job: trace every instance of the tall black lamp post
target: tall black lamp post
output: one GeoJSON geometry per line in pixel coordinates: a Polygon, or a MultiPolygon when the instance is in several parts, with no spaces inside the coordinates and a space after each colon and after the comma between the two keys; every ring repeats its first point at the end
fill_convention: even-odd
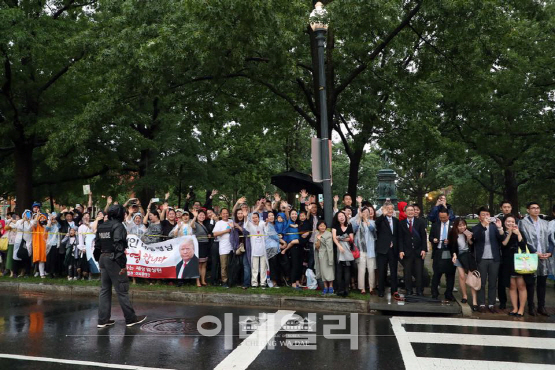
{"type": "Polygon", "coordinates": [[[327,109],[327,102],[324,55],[324,46],[328,27],[327,20],[327,12],[323,7],[322,2],[317,2],[314,9],[310,15],[310,25],[316,37],[318,48],[318,75],[319,91],[320,113],[320,131],[321,163],[321,174],[323,182],[324,213],[326,224],[331,227],[333,215],[333,210],[331,184],[330,157],[329,137],[327,109]]]}

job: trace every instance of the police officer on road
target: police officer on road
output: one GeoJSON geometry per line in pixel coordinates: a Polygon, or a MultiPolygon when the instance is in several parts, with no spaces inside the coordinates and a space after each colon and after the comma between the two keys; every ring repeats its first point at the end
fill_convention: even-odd
{"type": "Polygon", "coordinates": [[[128,293],[129,289],[129,281],[126,270],[126,261],[125,248],[127,248],[127,233],[125,228],[122,223],[124,219],[124,208],[120,205],[112,205],[108,210],[109,221],[103,223],[99,225],[96,233],[95,250],[95,257],[99,262],[102,286],[100,291],[99,302],[98,323],[97,327],[102,328],[114,325],[115,321],[110,319],[111,315],[111,306],[112,286],[114,287],[128,327],[143,323],[146,319],[145,315],[137,316],[130,302],[128,293]],[[100,256],[98,260],[98,253],[100,256]]]}

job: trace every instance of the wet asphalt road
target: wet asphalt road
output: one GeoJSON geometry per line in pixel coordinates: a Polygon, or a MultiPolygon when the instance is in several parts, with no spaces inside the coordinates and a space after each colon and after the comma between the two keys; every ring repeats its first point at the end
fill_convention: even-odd
{"type": "MultiPolygon", "coordinates": [[[[296,349],[288,348],[293,339],[289,336],[303,333],[283,329],[278,332],[266,348],[237,348],[252,331],[242,332],[246,316],[258,317],[262,313],[276,313],[273,309],[187,305],[175,303],[139,301],[133,302],[138,314],[148,314],[148,320],[143,326],[126,328],[117,301],[113,302],[112,317],[117,322],[113,328],[96,329],[97,301],[86,297],[47,297],[43,295],[21,295],[0,292],[0,369],[98,369],[102,367],[123,368],[127,365],[156,368],[177,369],[212,369],[220,365],[221,369],[231,368],[233,353],[250,369],[339,369],[347,366],[351,369],[415,369],[433,366],[452,369],[463,368],[481,369],[491,368],[491,361],[507,362],[502,369],[522,368],[524,362],[533,368],[555,368],[555,337],[555,324],[436,318],[393,317],[377,315],[358,315],[358,322],[347,313],[344,330],[332,330],[331,334],[353,333],[358,350],[350,350],[350,339],[330,338],[323,329],[338,322],[322,312],[310,317],[316,323],[313,337],[297,339],[302,345],[296,349]],[[197,321],[206,314],[213,316],[202,328],[219,331],[218,335],[209,337],[198,334],[197,321]],[[60,360],[82,361],[77,363],[59,363],[60,360]],[[47,358],[46,362],[32,361],[39,357],[47,358]],[[306,349],[306,344],[315,346],[314,350],[306,349]],[[445,359],[455,359],[451,364],[445,363],[445,359]],[[22,356],[17,358],[6,358],[10,355],[22,356]],[[91,361],[95,366],[80,362],[91,361]],[[219,319],[221,327],[216,326],[219,319]]],[[[294,312],[302,317],[309,317],[307,312],[294,312]]]]}

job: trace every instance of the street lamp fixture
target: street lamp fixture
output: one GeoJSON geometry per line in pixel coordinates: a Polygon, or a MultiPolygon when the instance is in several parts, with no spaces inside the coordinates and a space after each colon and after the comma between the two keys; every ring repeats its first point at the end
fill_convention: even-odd
{"type": "Polygon", "coordinates": [[[327,31],[328,27],[328,13],[326,9],[324,9],[322,2],[317,2],[313,10],[310,15],[310,25],[313,31],[327,31]]]}

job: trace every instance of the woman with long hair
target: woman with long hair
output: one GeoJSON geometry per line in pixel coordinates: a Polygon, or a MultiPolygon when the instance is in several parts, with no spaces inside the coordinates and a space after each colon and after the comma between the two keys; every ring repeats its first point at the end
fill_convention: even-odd
{"type": "Polygon", "coordinates": [[[353,239],[353,231],[352,226],[347,222],[347,217],[342,210],[335,215],[332,230],[332,236],[334,244],[337,249],[336,274],[336,278],[338,282],[337,295],[345,297],[348,295],[349,289],[351,264],[354,263],[354,258],[351,250],[350,243],[353,239]]]}
{"type": "Polygon", "coordinates": [[[199,258],[199,281],[197,281],[197,285],[206,286],[206,275],[207,263],[210,252],[210,244],[209,235],[212,233],[213,225],[209,223],[205,223],[207,216],[205,211],[201,209],[197,211],[195,210],[192,211],[194,217],[191,222],[191,226],[194,234],[198,241],[199,253],[198,260],[199,258]]]}
{"type": "MultiPolygon", "coordinates": [[[[471,251],[472,241],[472,234],[467,228],[466,221],[460,218],[457,218],[448,236],[448,244],[453,256],[452,260],[457,269],[459,276],[459,288],[462,294],[462,298],[461,303],[467,303],[468,300],[466,284],[466,278],[468,273],[477,269],[476,261],[472,249],[471,251]]],[[[472,306],[473,311],[478,310],[477,297],[477,291],[471,288],[472,300],[472,306]]]]}
{"type": "Polygon", "coordinates": [[[509,287],[510,298],[512,306],[512,311],[508,312],[510,316],[523,317],[525,307],[527,300],[527,291],[524,279],[524,275],[520,274],[515,271],[514,260],[514,255],[519,253],[519,248],[522,253],[525,253],[527,242],[523,234],[520,232],[514,215],[510,214],[504,217],[505,237],[502,243],[502,253],[503,261],[502,268],[510,272],[505,276],[510,276],[510,281],[500,281],[504,287],[509,287]]]}

